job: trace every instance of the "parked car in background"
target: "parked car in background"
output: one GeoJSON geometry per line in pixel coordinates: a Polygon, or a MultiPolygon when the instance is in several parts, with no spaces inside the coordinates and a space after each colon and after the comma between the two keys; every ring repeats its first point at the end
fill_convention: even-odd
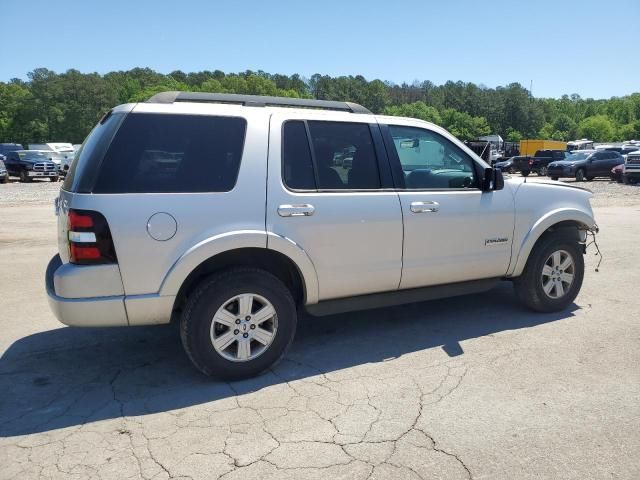
{"type": "Polygon", "coordinates": [[[636,184],[640,179],[640,150],[637,150],[628,154],[624,167],[623,182],[627,184],[636,184]]]}
{"type": "Polygon", "coordinates": [[[612,168],[610,176],[611,180],[615,181],[618,183],[623,183],[623,178],[625,165],[623,163],[612,168]]]}
{"type": "Polygon", "coordinates": [[[5,165],[10,176],[19,177],[21,182],[29,182],[35,178],[48,178],[53,182],[58,181],[59,176],[57,166],[49,158],[47,152],[28,150],[16,150],[8,153],[5,165]]]}
{"type": "Polygon", "coordinates": [[[584,151],[576,152],[568,156],[565,160],[552,162],[548,166],[548,176],[555,180],[561,177],[574,177],[579,181],[592,180],[597,177],[610,177],[612,168],[618,165],[624,164],[624,159],[619,153],[612,151],[602,151],[590,150],[584,151]]]}
{"type": "Polygon", "coordinates": [[[565,150],[553,149],[543,149],[536,151],[534,156],[517,157],[518,159],[516,162],[517,170],[521,171],[526,177],[531,171],[541,176],[547,176],[547,169],[550,162],[555,161],[564,160],[568,154],[565,150]]]}
{"type": "Polygon", "coordinates": [[[0,143],[0,155],[4,155],[6,157],[9,152],[20,150],[23,150],[24,148],[21,144],[13,143],[0,143]]]}
{"type": "Polygon", "coordinates": [[[61,176],[64,176],[69,169],[71,163],[75,155],[76,150],[71,143],[59,142],[50,142],[43,144],[29,144],[29,150],[35,150],[51,152],[50,158],[56,165],[61,176]]]}
{"type": "Polygon", "coordinates": [[[505,160],[496,162],[494,166],[502,171],[502,172],[507,173],[513,173],[516,171],[515,162],[518,157],[516,155],[505,160]]]}
{"type": "Polygon", "coordinates": [[[632,152],[640,151],[640,145],[625,144],[627,145],[622,145],[622,146],[618,152],[619,153],[625,158],[625,161],[627,159],[627,155],[632,152]]]}
{"type": "Polygon", "coordinates": [[[5,165],[4,160],[5,157],[2,155],[0,155],[0,183],[6,183],[9,179],[9,175],[5,165]]]}
{"type": "Polygon", "coordinates": [[[594,141],[586,139],[582,139],[580,140],[576,140],[567,142],[566,146],[566,150],[569,152],[587,150],[594,150],[594,141]]]}

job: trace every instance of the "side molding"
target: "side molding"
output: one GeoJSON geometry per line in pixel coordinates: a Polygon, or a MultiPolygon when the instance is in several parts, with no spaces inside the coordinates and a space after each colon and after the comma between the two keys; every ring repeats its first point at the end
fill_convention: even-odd
{"type": "Polygon", "coordinates": [[[507,275],[513,277],[518,276],[522,273],[532,249],[537,241],[546,230],[556,224],[566,221],[572,221],[582,224],[588,229],[594,228],[597,224],[592,216],[578,209],[572,208],[561,208],[549,212],[537,220],[525,236],[522,241],[517,253],[517,259],[512,265],[507,275]]]}

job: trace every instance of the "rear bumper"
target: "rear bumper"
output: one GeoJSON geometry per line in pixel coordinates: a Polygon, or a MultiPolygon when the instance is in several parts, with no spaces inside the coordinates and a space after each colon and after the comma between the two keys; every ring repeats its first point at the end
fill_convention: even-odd
{"type": "Polygon", "coordinates": [[[128,322],[123,296],[72,298],[61,297],[56,294],[54,283],[56,271],[63,266],[60,256],[56,255],[51,260],[48,265],[45,276],[45,282],[50,308],[61,323],[71,326],[127,326],[128,322]]]}
{"type": "Polygon", "coordinates": [[[50,308],[61,323],[71,326],[86,327],[94,327],[161,324],[170,322],[175,296],[160,296],[156,294],[127,296],[123,294],[107,296],[84,296],[77,299],[77,295],[86,295],[92,290],[91,286],[96,282],[96,267],[76,266],[63,263],[57,254],[51,260],[48,265],[45,276],[45,284],[50,308]],[[60,294],[71,294],[74,290],[76,297],[71,298],[60,294]],[[83,281],[85,285],[80,289],[83,281]]]}

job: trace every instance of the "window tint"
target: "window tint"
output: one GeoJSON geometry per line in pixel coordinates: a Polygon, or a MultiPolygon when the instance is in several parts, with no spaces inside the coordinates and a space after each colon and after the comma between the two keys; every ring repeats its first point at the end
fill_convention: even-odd
{"type": "Polygon", "coordinates": [[[319,189],[379,189],[381,185],[376,156],[370,131],[368,124],[358,123],[310,121],[308,123],[313,148],[314,160],[319,189]]]}
{"type": "Polygon", "coordinates": [[[472,158],[447,139],[434,132],[420,128],[390,125],[389,129],[405,176],[405,188],[436,189],[445,188],[478,188],[478,182],[475,171],[475,163],[472,158]]]}
{"type": "Polygon", "coordinates": [[[312,162],[305,125],[304,121],[289,121],[284,124],[283,135],[283,179],[286,186],[295,189],[311,189],[315,190],[316,186],[312,162]]]}
{"type": "Polygon", "coordinates": [[[123,121],[102,162],[100,173],[94,187],[94,193],[215,192],[229,191],[234,187],[238,174],[247,122],[242,118],[189,115],[145,114],[131,113],[123,121]]]}

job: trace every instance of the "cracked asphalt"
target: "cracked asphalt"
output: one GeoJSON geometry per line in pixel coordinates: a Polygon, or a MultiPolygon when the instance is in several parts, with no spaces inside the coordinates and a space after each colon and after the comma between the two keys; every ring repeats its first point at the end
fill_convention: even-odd
{"type": "Polygon", "coordinates": [[[583,290],[571,309],[557,314],[533,314],[519,307],[507,282],[486,294],[320,318],[302,317],[296,338],[286,359],[264,376],[241,382],[225,383],[205,378],[192,368],[182,350],[176,329],[170,326],[105,329],[73,329],[59,324],[49,310],[42,280],[47,261],[56,252],[54,218],[51,203],[0,206],[0,479],[310,479],[640,479],[640,281],[640,201],[613,206],[610,195],[601,206],[597,194],[593,202],[601,232],[598,239],[605,258],[598,274],[594,270],[598,258],[590,247],[583,290]]]}

